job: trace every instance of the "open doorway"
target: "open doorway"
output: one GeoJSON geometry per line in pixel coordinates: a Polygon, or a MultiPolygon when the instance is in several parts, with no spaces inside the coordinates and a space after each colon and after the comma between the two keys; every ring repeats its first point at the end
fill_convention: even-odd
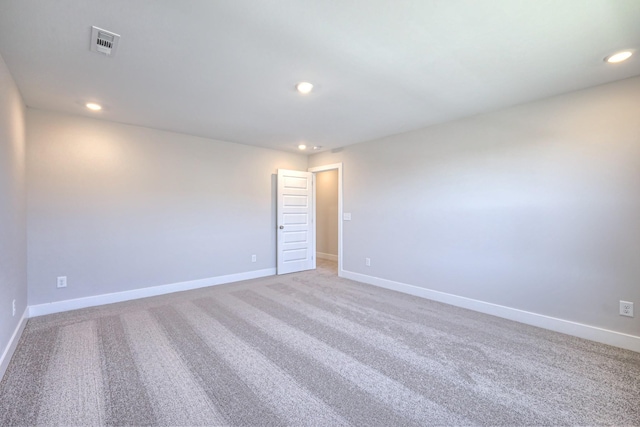
{"type": "Polygon", "coordinates": [[[343,277],[342,258],[343,249],[342,238],[342,218],[343,214],[342,201],[342,163],[310,168],[307,172],[278,169],[276,199],[276,275],[284,274],[316,269],[318,261],[326,267],[328,263],[332,263],[332,274],[343,277]],[[321,203],[321,218],[320,231],[322,242],[319,251],[315,245],[317,240],[316,201],[316,175],[326,171],[334,171],[338,174],[330,174],[321,177],[323,183],[320,195],[321,203]],[[337,191],[337,210],[335,195],[337,191]],[[321,258],[315,254],[320,251],[321,258]]]}
{"type": "Polygon", "coordinates": [[[338,171],[335,169],[315,173],[316,193],[316,213],[315,217],[316,223],[316,246],[317,268],[330,271],[337,275],[338,247],[338,171]]]}
{"type": "Polygon", "coordinates": [[[342,175],[342,164],[334,164],[308,169],[315,174],[315,195],[314,199],[315,213],[315,226],[316,268],[338,276],[342,270],[342,175]]]}

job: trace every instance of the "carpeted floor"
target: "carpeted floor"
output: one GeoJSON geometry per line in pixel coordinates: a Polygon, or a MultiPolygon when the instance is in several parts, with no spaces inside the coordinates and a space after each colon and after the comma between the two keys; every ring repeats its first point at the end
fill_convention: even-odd
{"type": "Polygon", "coordinates": [[[640,354],[563,335],[474,312],[338,278],[333,263],[322,261],[319,270],[243,282],[30,319],[0,387],[0,425],[288,425],[311,426],[348,425],[371,426],[463,425],[640,425],[640,354]]]}

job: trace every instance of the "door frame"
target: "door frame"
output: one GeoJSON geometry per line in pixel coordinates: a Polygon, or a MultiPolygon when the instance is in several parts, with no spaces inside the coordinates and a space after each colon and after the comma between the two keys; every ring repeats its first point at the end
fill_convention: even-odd
{"type": "MultiPolygon", "coordinates": [[[[343,196],[343,163],[335,163],[309,168],[306,170],[313,173],[315,178],[315,173],[333,170],[338,170],[338,276],[343,278],[343,196]]],[[[313,268],[316,269],[316,262],[317,258],[316,253],[316,234],[317,222],[314,220],[313,233],[313,239],[314,243],[313,254],[313,268]]],[[[316,190],[317,186],[314,185],[313,192],[313,203],[314,219],[317,218],[316,211],[317,207],[316,198],[316,190]]]]}

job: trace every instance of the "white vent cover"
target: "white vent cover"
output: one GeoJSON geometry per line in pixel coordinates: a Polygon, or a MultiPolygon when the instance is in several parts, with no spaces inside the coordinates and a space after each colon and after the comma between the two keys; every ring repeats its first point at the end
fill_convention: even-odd
{"type": "Polygon", "coordinates": [[[91,43],[91,51],[104,54],[108,56],[114,55],[120,38],[120,35],[114,33],[94,26],[92,26],[91,43]]]}

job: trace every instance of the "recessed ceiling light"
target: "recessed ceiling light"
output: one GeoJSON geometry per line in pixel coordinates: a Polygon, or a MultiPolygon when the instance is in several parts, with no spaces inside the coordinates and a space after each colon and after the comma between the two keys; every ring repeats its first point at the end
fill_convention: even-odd
{"type": "Polygon", "coordinates": [[[630,51],[621,51],[606,57],[605,61],[609,63],[617,63],[622,62],[626,60],[631,57],[633,53],[630,51]]]}
{"type": "Polygon", "coordinates": [[[296,89],[301,93],[303,94],[307,94],[310,93],[313,88],[313,84],[312,84],[308,82],[301,82],[296,85],[296,89]]]}
{"type": "Polygon", "coordinates": [[[93,111],[98,111],[102,109],[102,108],[99,104],[93,103],[87,103],[86,106],[89,109],[93,111]]]}
{"type": "Polygon", "coordinates": [[[313,146],[313,150],[320,150],[322,147],[323,146],[313,146]]]}
{"type": "Polygon", "coordinates": [[[305,144],[301,144],[297,146],[299,147],[298,148],[301,150],[305,150],[307,148],[305,144]]]}

